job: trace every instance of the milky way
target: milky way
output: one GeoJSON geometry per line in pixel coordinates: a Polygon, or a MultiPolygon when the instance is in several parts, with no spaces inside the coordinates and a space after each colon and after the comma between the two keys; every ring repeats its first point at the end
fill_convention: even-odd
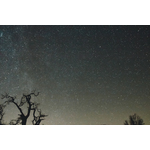
{"type": "MultiPolygon", "coordinates": [[[[150,26],[0,26],[0,95],[6,92],[13,96],[15,96],[19,99],[23,93],[29,93],[34,90],[41,92],[37,98],[43,113],[48,114],[48,116],[43,122],[43,124],[123,124],[129,115],[136,113],[142,118],[146,124],[150,124],[150,50],[150,26]]],[[[16,118],[16,108],[13,108],[11,105],[6,108],[6,114],[4,118],[7,123],[11,119],[16,118]]]]}

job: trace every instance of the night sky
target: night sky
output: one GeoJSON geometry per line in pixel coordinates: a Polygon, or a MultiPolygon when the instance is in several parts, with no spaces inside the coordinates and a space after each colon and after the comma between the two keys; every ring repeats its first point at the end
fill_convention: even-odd
{"type": "MultiPolygon", "coordinates": [[[[99,124],[122,125],[129,115],[136,113],[143,119],[145,124],[150,124],[150,26],[105,26],[101,25],[91,26],[61,26],[0,26],[0,94],[8,93],[12,96],[17,96],[17,99],[20,99],[23,93],[27,94],[34,90],[39,91],[40,95],[34,100],[40,103],[40,107],[43,113],[49,115],[41,124],[66,125],[70,124],[73,125],[95,125],[99,124]]],[[[8,123],[12,119],[17,118],[18,111],[12,104],[6,107],[5,112],[4,121],[8,123]]],[[[4,100],[0,100],[1,104],[4,100]]]]}

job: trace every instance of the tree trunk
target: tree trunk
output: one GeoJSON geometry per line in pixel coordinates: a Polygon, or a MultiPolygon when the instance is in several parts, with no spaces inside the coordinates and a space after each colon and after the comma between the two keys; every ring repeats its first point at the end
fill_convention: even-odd
{"type": "Polygon", "coordinates": [[[22,118],[22,125],[26,125],[27,119],[28,118],[22,118]]]}

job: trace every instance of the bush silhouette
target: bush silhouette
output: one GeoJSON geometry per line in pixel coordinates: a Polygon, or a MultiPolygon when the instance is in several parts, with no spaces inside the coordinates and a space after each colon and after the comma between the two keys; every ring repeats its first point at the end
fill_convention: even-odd
{"type": "Polygon", "coordinates": [[[139,118],[141,117],[136,114],[132,115],[129,116],[129,121],[125,120],[124,125],[144,125],[143,119],[139,118]]]}

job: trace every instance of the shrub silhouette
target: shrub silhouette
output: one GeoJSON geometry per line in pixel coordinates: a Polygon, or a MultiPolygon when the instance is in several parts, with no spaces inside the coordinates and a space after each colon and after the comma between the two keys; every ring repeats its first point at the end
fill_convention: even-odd
{"type": "Polygon", "coordinates": [[[133,115],[130,115],[129,118],[129,122],[126,120],[125,119],[124,125],[144,125],[143,119],[139,118],[141,117],[136,114],[133,115]]]}

